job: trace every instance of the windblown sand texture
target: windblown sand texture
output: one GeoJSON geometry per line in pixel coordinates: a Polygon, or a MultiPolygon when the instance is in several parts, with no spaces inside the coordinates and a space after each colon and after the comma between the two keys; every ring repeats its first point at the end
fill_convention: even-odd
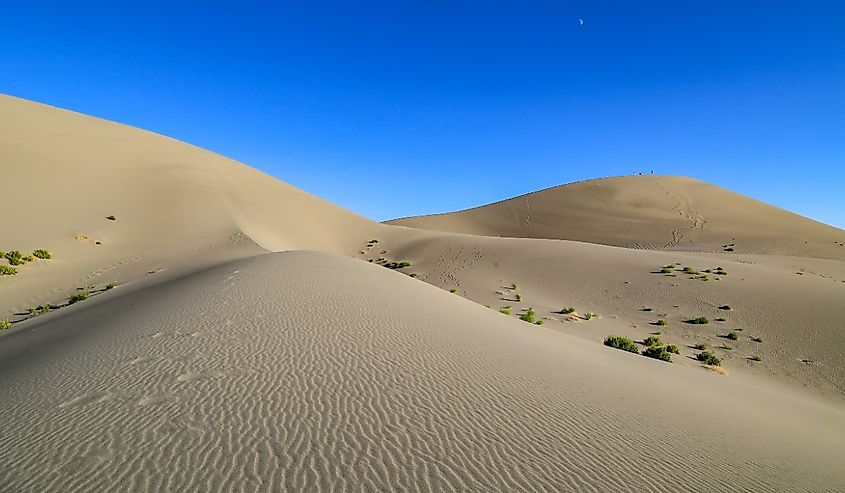
{"type": "MultiPolygon", "coordinates": [[[[549,214],[543,234],[534,211],[531,234],[507,234],[510,216],[501,218],[501,230],[432,231],[374,223],[238,163],[155,134],[2,95],[0,99],[0,165],[12,211],[4,222],[0,250],[48,248],[54,259],[28,262],[13,276],[0,276],[0,320],[11,319],[13,328],[0,332],[0,491],[842,491],[845,487],[845,380],[841,321],[845,312],[845,264],[832,241],[845,241],[845,233],[753,201],[733,218],[701,211],[705,226],[672,245],[661,243],[684,223],[658,203],[643,207],[625,230],[597,208],[593,231],[581,223],[577,238],[551,233],[569,230],[549,214]],[[682,350],[670,364],[602,346],[603,337],[614,332],[640,340],[655,331],[682,350]],[[784,225],[811,239],[804,247],[752,218],[756,207],[784,215],[784,225]],[[691,346],[704,341],[722,358],[726,376],[701,368],[691,346]],[[90,285],[90,299],[33,317],[26,307],[49,302],[64,306],[67,297],[90,285]],[[725,270],[707,281],[680,271],[683,266],[725,270]],[[731,351],[718,349],[727,330],[745,328],[731,351]],[[529,306],[535,309],[542,327],[517,319],[529,306]],[[687,325],[684,320],[702,314],[715,321],[705,326],[687,325]],[[659,273],[661,265],[676,263],[671,274],[659,273]],[[736,251],[723,252],[721,245],[733,242],[736,251]],[[576,314],[555,313],[571,304],[576,314]],[[659,316],[668,326],[651,325],[659,316]]],[[[686,190],[698,205],[735,194],[690,179],[634,176],[623,188],[686,190]]],[[[611,189],[625,179],[603,180],[611,189]]]]}

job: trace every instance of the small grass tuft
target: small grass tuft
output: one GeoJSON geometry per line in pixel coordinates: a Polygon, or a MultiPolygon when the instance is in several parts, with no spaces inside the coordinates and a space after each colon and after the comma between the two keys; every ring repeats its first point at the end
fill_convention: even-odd
{"type": "Polygon", "coordinates": [[[630,339],[626,337],[622,336],[612,335],[608,335],[604,341],[604,345],[607,346],[637,354],[639,354],[639,349],[635,343],[630,339]]]}
{"type": "Polygon", "coordinates": [[[37,249],[32,252],[32,256],[37,257],[37,258],[46,260],[52,258],[52,256],[50,252],[44,249],[37,249]]]}
{"type": "Polygon", "coordinates": [[[451,293],[456,293],[457,289],[456,288],[452,288],[448,291],[451,293]]]}
{"type": "Polygon", "coordinates": [[[0,320],[0,330],[6,330],[10,329],[12,325],[10,321],[6,320],[0,320]]]}
{"type": "Polygon", "coordinates": [[[18,274],[17,273],[17,269],[16,268],[4,265],[0,265],[0,276],[5,275],[9,275],[9,276],[18,274]]]}
{"type": "Polygon", "coordinates": [[[702,351],[702,350],[706,350],[708,346],[707,345],[703,343],[699,343],[694,346],[694,349],[702,351]]]}
{"type": "Polygon", "coordinates": [[[670,344],[666,346],[666,350],[670,353],[676,354],[679,355],[680,353],[679,347],[673,344],[670,344]]]}
{"type": "Polygon", "coordinates": [[[725,335],[726,339],[727,338],[734,341],[738,340],[739,336],[739,335],[736,331],[732,331],[725,335]]]}
{"type": "Polygon", "coordinates": [[[107,283],[105,287],[106,290],[110,290],[117,286],[116,285],[115,283],[107,283]]]}
{"type": "Polygon", "coordinates": [[[68,304],[73,304],[82,301],[87,300],[91,293],[86,289],[83,290],[78,292],[74,294],[68,298],[68,304]]]}
{"type": "Polygon", "coordinates": [[[725,350],[732,350],[734,349],[732,345],[726,343],[722,345],[721,348],[725,350]]]}
{"type": "Polygon", "coordinates": [[[721,366],[721,360],[713,354],[708,351],[703,351],[697,355],[697,359],[706,365],[717,366],[721,366]]]}
{"type": "Polygon", "coordinates": [[[539,320],[534,323],[537,325],[542,325],[544,324],[544,320],[539,320]]]}
{"type": "Polygon", "coordinates": [[[8,261],[10,265],[15,266],[23,264],[22,255],[20,251],[11,251],[7,252],[6,251],[4,256],[8,261]]]}
{"type": "Polygon", "coordinates": [[[750,359],[758,362],[763,360],[762,356],[756,355],[755,355],[750,358],[750,359]]]}
{"type": "Polygon", "coordinates": [[[648,357],[671,363],[671,356],[665,347],[657,346],[650,346],[644,350],[642,354],[648,357]]]}
{"type": "Polygon", "coordinates": [[[515,295],[515,301],[517,302],[521,302],[522,300],[522,298],[520,294],[518,293],[516,294],[515,295]]]}
{"type": "Polygon", "coordinates": [[[507,307],[503,307],[498,311],[501,313],[506,315],[510,315],[511,313],[511,307],[509,306],[505,306],[507,307]]]}
{"type": "Polygon", "coordinates": [[[397,264],[397,268],[403,268],[408,267],[412,265],[411,262],[407,261],[402,261],[397,264]]]}
{"type": "Polygon", "coordinates": [[[574,307],[564,307],[566,308],[562,308],[560,311],[561,314],[571,314],[575,312],[576,311],[574,307]]]}
{"type": "Polygon", "coordinates": [[[113,215],[109,215],[105,218],[111,221],[115,221],[116,219],[117,218],[113,215]]]}
{"type": "Polygon", "coordinates": [[[530,323],[534,323],[536,318],[536,314],[533,308],[528,308],[528,309],[524,314],[520,316],[520,320],[530,323]]]}
{"type": "Polygon", "coordinates": [[[593,312],[587,312],[584,316],[584,317],[586,320],[590,320],[598,317],[598,314],[597,314],[593,312]]]}
{"type": "Polygon", "coordinates": [[[659,336],[650,336],[645,339],[644,338],[643,344],[650,347],[653,346],[662,346],[662,342],[659,336]]]}
{"type": "Polygon", "coordinates": [[[762,338],[758,337],[751,337],[751,339],[753,342],[762,343],[762,338]]]}
{"type": "Polygon", "coordinates": [[[673,269],[668,267],[663,267],[662,269],[661,267],[660,273],[667,274],[669,274],[673,272],[673,269]]]}
{"type": "Polygon", "coordinates": [[[665,320],[663,319],[659,319],[654,323],[657,325],[661,326],[665,326],[669,323],[665,320]]]}
{"type": "Polygon", "coordinates": [[[702,316],[688,320],[687,322],[691,324],[697,324],[701,325],[710,323],[709,322],[709,321],[706,317],[702,316]]]}

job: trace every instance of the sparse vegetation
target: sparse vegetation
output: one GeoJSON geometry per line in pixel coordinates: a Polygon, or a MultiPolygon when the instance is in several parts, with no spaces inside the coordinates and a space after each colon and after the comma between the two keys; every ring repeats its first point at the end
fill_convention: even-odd
{"type": "Polygon", "coordinates": [[[109,283],[105,285],[105,290],[109,290],[113,289],[116,285],[115,283],[109,283]]]}
{"type": "Polygon", "coordinates": [[[68,298],[68,304],[73,304],[82,301],[87,300],[91,293],[86,289],[83,290],[78,292],[74,294],[68,298]]]}
{"type": "Polygon", "coordinates": [[[639,355],[639,349],[635,343],[630,339],[626,337],[622,336],[612,335],[608,335],[604,341],[604,345],[618,349],[634,353],[639,355]]]}
{"type": "Polygon", "coordinates": [[[679,355],[680,353],[679,347],[673,344],[670,344],[666,346],[666,350],[670,353],[676,354],[679,355]]]}
{"type": "Polygon", "coordinates": [[[708,351],[703,351],[697,355],[697,359],[706,365],[717,366],[721,366],[721,360],[713,354],[708,351]]]}
{"type": "Polygon", "coordinates": [[[708,346],[707,345],[703,343],[699,343],[694,346],[694,349],[702,351],[702,350],[706,350],[708,346]]]}
{"type": "Polygon", "coordinates": [[[522,298],[520,294],[518,292],[516,295],[515,293],[515,298],[514,298],[516,302],[521,302],[522,300],[522,298]]]}
{"type": "Polygon", "coordinates": [[[702,316],[688,320],[687,322],[691,324],[697,324],[701,325],[710,323],[709,322],[709,321],[706,317],[702,316]]]}
{"type": "Polygon", "coordinates": [[[6,330],[10,329],[12,325],[10,321],[6,320],[0,320],[0,330],[6,330]]]}
{"type": "Polygon", "coordinates": [[[408,267],[412,265],[411,262],[406,261],[402,261],[397,264],[397,268],[403,268],[408,267]]]}
{"type": "Polygon", "coordinates": [[[734,341],[738,340],[739,336],[739,334],[735,331],[730,331],[725,337],[729,339],[734,341]]]}
{"type": "Polygon", "coordinates": [[[528,308],[528,309],[524,314],[520,316],[520,320],[522,320],[529,323],[534,323],[536,318],[536,314],[533,308],[528,308]]]}
{"type": "Polygon", "coordinates": [[[755,355],[750,358],[750,359],[758,362],[763,360],[763,358],[762,357],[758,355],[755,355]]]}
{"type": "Polygon", "coordinates": [[[724,310],[728,311],[732,310],[732,307],[729,305],[723,305],[719,307],[720,310],[724,310]]]}
{"type": "Polygon", "coordinates": [[[105,218],[111,221],[115,221],[116,219],[117,218],[113,215],[109,215],[105,218]]]}
{"type": "Polygon", "coordinates": [[[510,315],[511,313],[511,307],[509,306],[505,306],[507,307],[503,307],[498,311],[501,313],[506,315],[510,315]]]}
{"type": "Polygon", "coordinates": [[[566,308],[562,308],[560,311],[561,314],[571,314],[576,312],[574,311],[576,311],[574,307],[565,307],[566,308]]]}
{"type": "Polygon", "coordinates": [[[452,288],[448,291],[451,293],[456,293],[457,289],[456,288],[452,288]]]}
{"type": "Polygon", "coordinates": [[[542,325],[544,324],[544,320],[539,320],[534,323],[537,325],[542,325]]]}
{"type": "Polygon", "coordinates": [[[697,275],[701,274],[696,270],[688,266],[686,266],[682,269],[684,273],[692,275],[697,275]]]}
{"type": "Polygon", "coordinates": [[[50,252],[44,249],[37,249],[32,252],[32,256],[37,257],[37,258],[46,260],[52,258],[52,256],[50,252]]]}
{"type": "Polygon", "coordinates": [[[671,363],[671,356],[665,347],[657,346],[650,346],[644,350],[642,354],[645,356],[656,359],[671,363]]]}
{"type": "Polygon", "coordinates": [[[587,312],[584,316],[585,320],[590,320],[594,318],[597,318],[598,316],[596,313],[592,312],[587,312]]]}
{"type": "Polygon", "coordinates": [[[751,337],[751,339],[753,342],[762,343],[762,338],[758,337],[751,337]]]}
{"type": "Polygon", "coordinates": [[[643,344],[650,347],[653,346],[662,346],[662,342],[659,336],[650,336],[645,339],[644,338],[643,344]]]}
{"type": "Polygon", "coordinates": [[[514,282],[511,286],[511,289],[514,290],[518,289],[518,285],[515,283],[514,282]]]}
{"type": "Polygon", "coordinates": [[[669,274],[673,272],[673,269],[668,267],[663,267],[662,269],[661,267],[660,273],[667,274],[669,274]]]}
{"type": "Polygon", "coordinates": [[[657,325],[661,326],[665,326],[669,323],[665,320],[663,319],[659,319],[654,323],[657,325]]]}
{"type": "Polygon", "coordinates": [[[22,256],[20,251],[13,251],[5,252],[4,256],[8,261],[10,265],[15,266],[23,264],[22,256]]]}
{"type": "Polygon", "coordinates": [[[727,343],[724,344],[720,347],[725,350],[733,350],[733,346],[727,343]]]}
{"type": "Polygon", "coordinates": [[[16,268],[4,265],[0,265],[0,276],[5,275],[9,275],[9,276],[17,274],[17,270],[16,268]]]}

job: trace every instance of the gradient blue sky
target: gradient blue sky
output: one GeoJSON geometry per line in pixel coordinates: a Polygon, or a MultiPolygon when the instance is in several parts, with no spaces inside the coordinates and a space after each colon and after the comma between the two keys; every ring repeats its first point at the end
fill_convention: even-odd
{"type": "Polygon", "coordinates": [[[33,0],[0,3],[0,91],[159,132],[243,161],[292,184],[374,219],[456,210],[571,181],[644,170],[699,178],[839,227],[845,227],[845,9],[842,2],[667,1],[441,2],[179,2],[45,2],[33,0]]]}

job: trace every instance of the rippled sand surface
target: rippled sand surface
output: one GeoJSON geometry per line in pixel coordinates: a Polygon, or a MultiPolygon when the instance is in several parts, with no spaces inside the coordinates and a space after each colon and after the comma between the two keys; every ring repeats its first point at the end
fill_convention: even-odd
{"type": "Polygon", "coordinates": [[[190,276],[139,290],[112,293],[31,321],[0,339],[1,491],[827,491],[845,489],[845,413],[798,394],[726,378],[692,367],[664,367],[662,362],[637,357],[514,320],[419,281],[364,262],[322,253],[286,252],[235,261],[190,276]]]}

